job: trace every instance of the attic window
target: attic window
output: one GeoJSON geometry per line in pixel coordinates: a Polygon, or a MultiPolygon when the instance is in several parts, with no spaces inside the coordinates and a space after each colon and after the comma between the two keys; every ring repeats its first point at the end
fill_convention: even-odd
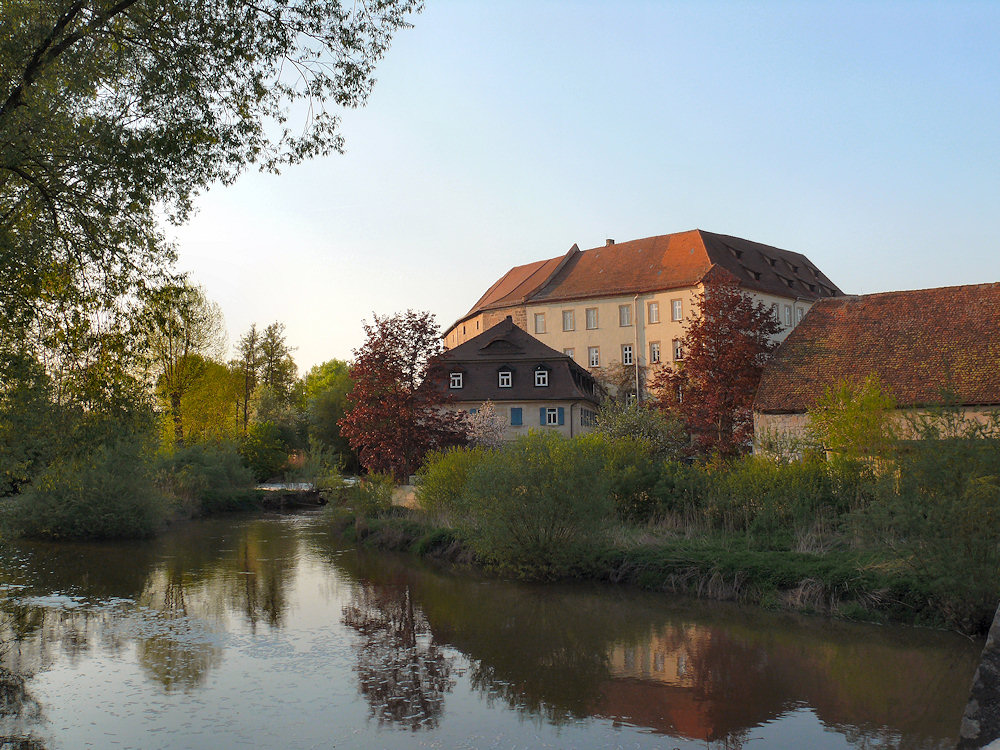
{"type": "Polygon", "coordinates": [[[816,285],[812,283],[810,283],[807,285],[811,293],[812,292],[816,292],[816,285]]]}
{"type": "Polygon", "coordinates": [[[748,269],[749,274],[752,275],[755,280],[760,280],[761,276],[760,272],[748,269]]]}
{"type": "Polygon", "coordinates": [[[503,388],[512,388],[512,372],[509,370],[501,370],[498,374],[498,387],[503,388]]]}
{"type": "Polygon", "coordinates": [[[784,279],[785,282],[790,288],[794,286],[794,280],[792,279],[786,279],[788,278],[784,279]]]}
{"type": "Polygon", "coordinates": [[[729,249],[732,254],[738,259],[742,259],[743,251],[735,249],[730,247],[729,249]]]}
{"type": "Polygon", "coordinates": [[[799,266],[795,265],[791,265],[792,272],[797,274],[799,270],[799,266]]]}
{"type": "Polygon", "coordinates": [[[542,369],[537,369],[534,373],[534,383],[536,387],[547,387],[549,383],[549,374],[548,370],[542,369]]]}
{"type": "Polygon", "coordinates": [[[459,389],[463,388],[463,372],[450,372],[450,389],[459,389]]]}
{"type": "Polygon", "coordinates": [[[765,256],[765,258],[771,266],[771,267],[775,267],[776,263],[776,259],[772,258],[768,256],[765,256]]]}

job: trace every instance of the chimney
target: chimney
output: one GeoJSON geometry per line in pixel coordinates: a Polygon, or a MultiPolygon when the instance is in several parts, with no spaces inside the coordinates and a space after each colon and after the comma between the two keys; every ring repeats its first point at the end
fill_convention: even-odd
{"type": "Polygon", "coordinates": [[[614,239],[610,238],[607,238],[605,247],[614,245],[615,243],[614,239]]]}

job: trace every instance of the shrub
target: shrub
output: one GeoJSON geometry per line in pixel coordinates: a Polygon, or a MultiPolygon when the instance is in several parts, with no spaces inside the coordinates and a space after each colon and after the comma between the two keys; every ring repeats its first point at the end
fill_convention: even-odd
{"type": "Polygon", "coordinates": [[[657,503],[654,491],[659,478],[659,466],[654,457],[655,449],[648,440],[629,437],[612,437],[598,432],[579,438],[604,456],[604,473],[608,483],[609,494],[621,519],[642,522],[648,521],[656,511],[657,503]]]}
{"type": "Polygon", "coordinates": [[[608,399],[599,408],[596,418],[595,432],[613,440],[640,440],[648,446],[647,452],[656,458],[663,460],[676,460],[682,457],[690,442],[690,438],[683,425],[677,417],[659,410],[647,404],[632,400],[608,399]]]}
{"type": "Polygon", "coordinates": [[[232,446],[226,445],[195,444],[182,447],[160,457],[157,468],[157,482],[164,492],[178,503],[180,510],[188,515],[201,515],[256,504],[256,497],[251,488],[255,477],[232,446]]]}
{"type": "Polygon", "coordinates": [[[457,517],[467,512],[463,500],[469,472],[481,463],[491,452],[484,447],[456,448],[435,451],[427,456],[424,464],[418,472],[417,498],[424,509],[431,512],[439,512],[457,517]]]}
{"type": "Polygon", "coordinates": [[[392,493],[395,486],[393,477],[388,474],[373,473],[361,479],[353,488],[352,492],[355,511],[360,515],[369,516],[379,516],[388,514],[392,507],[392,493]]]}
{"type": "Polygon", "coordinates": [[[605,456],[598,443],[576,439],[565,439],[551,432],[532,432],[498,451],[487,454],[468,474],[468,512],[463,529],[476,552],[483,560],[497,568],[530,578],[558,577],[584,563],[587,555],[600,540],[613,507],[609,498],[609,485],[604,470],[605,456]]]}
{"type": "Polygon", "coordinates": [[[281,428],[269,421],[252,425],[240,441],[239,453],[250,468],[256,481],[265,481],[280,474],[285,467],[289,453],[289,447],[281,428]]]}
{"type": "Polygon", "coordinates": [[[4,521],[10,531],[19,535],[38,538],[75,539],[139,538],[152,535],[166,521],[167,503],[154,484],[148,454],[141,441],[101,446],[88,456],[72,459],[58,459],[47,467],[28,490],[7,503],[4,521]]]}

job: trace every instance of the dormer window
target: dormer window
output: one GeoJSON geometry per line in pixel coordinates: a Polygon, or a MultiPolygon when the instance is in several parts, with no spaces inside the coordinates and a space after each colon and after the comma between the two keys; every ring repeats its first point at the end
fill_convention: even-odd
{"type": "Polygon", "coordinates": [[[503,388],[512,388],[512,372],[509,370],[501,370],[498,374],[498,387],[503,388]]]}
{"type": "Polygon", "coordinates": [[[450,389],[459,389],[463,388],[463,372],[450,372],[450,389]]]}
{"type": "Polygon", "coordinates": [[[549,384],[549,374],[548,370],[539,368],[534,371],[534,383],[536,387],[547,387],[549,384]]]}

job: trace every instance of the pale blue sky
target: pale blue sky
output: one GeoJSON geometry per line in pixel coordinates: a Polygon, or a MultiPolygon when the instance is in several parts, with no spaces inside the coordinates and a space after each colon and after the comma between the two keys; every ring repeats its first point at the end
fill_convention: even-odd
{"type": "Polygon", "coordinates": [[[1000,2],[730,2],[427,2],[427,8],[395,42],[380,68],[370,105],[343,115],[347,152],[272,175],[247,174],[233,187],[217,187],[199,200],[199,214],[176,234],[181,264],[223,308],[233,342],[250,324],[283,321],[301,370],[332,357],[347,358],[362,339],[361,319],[407,309],[429,309],[446,328],[511,266],[562,254],[575,242],[582,248],[696,228],[738,236],[804,253],[849,294],[1000,280],[1000,2]]]}

